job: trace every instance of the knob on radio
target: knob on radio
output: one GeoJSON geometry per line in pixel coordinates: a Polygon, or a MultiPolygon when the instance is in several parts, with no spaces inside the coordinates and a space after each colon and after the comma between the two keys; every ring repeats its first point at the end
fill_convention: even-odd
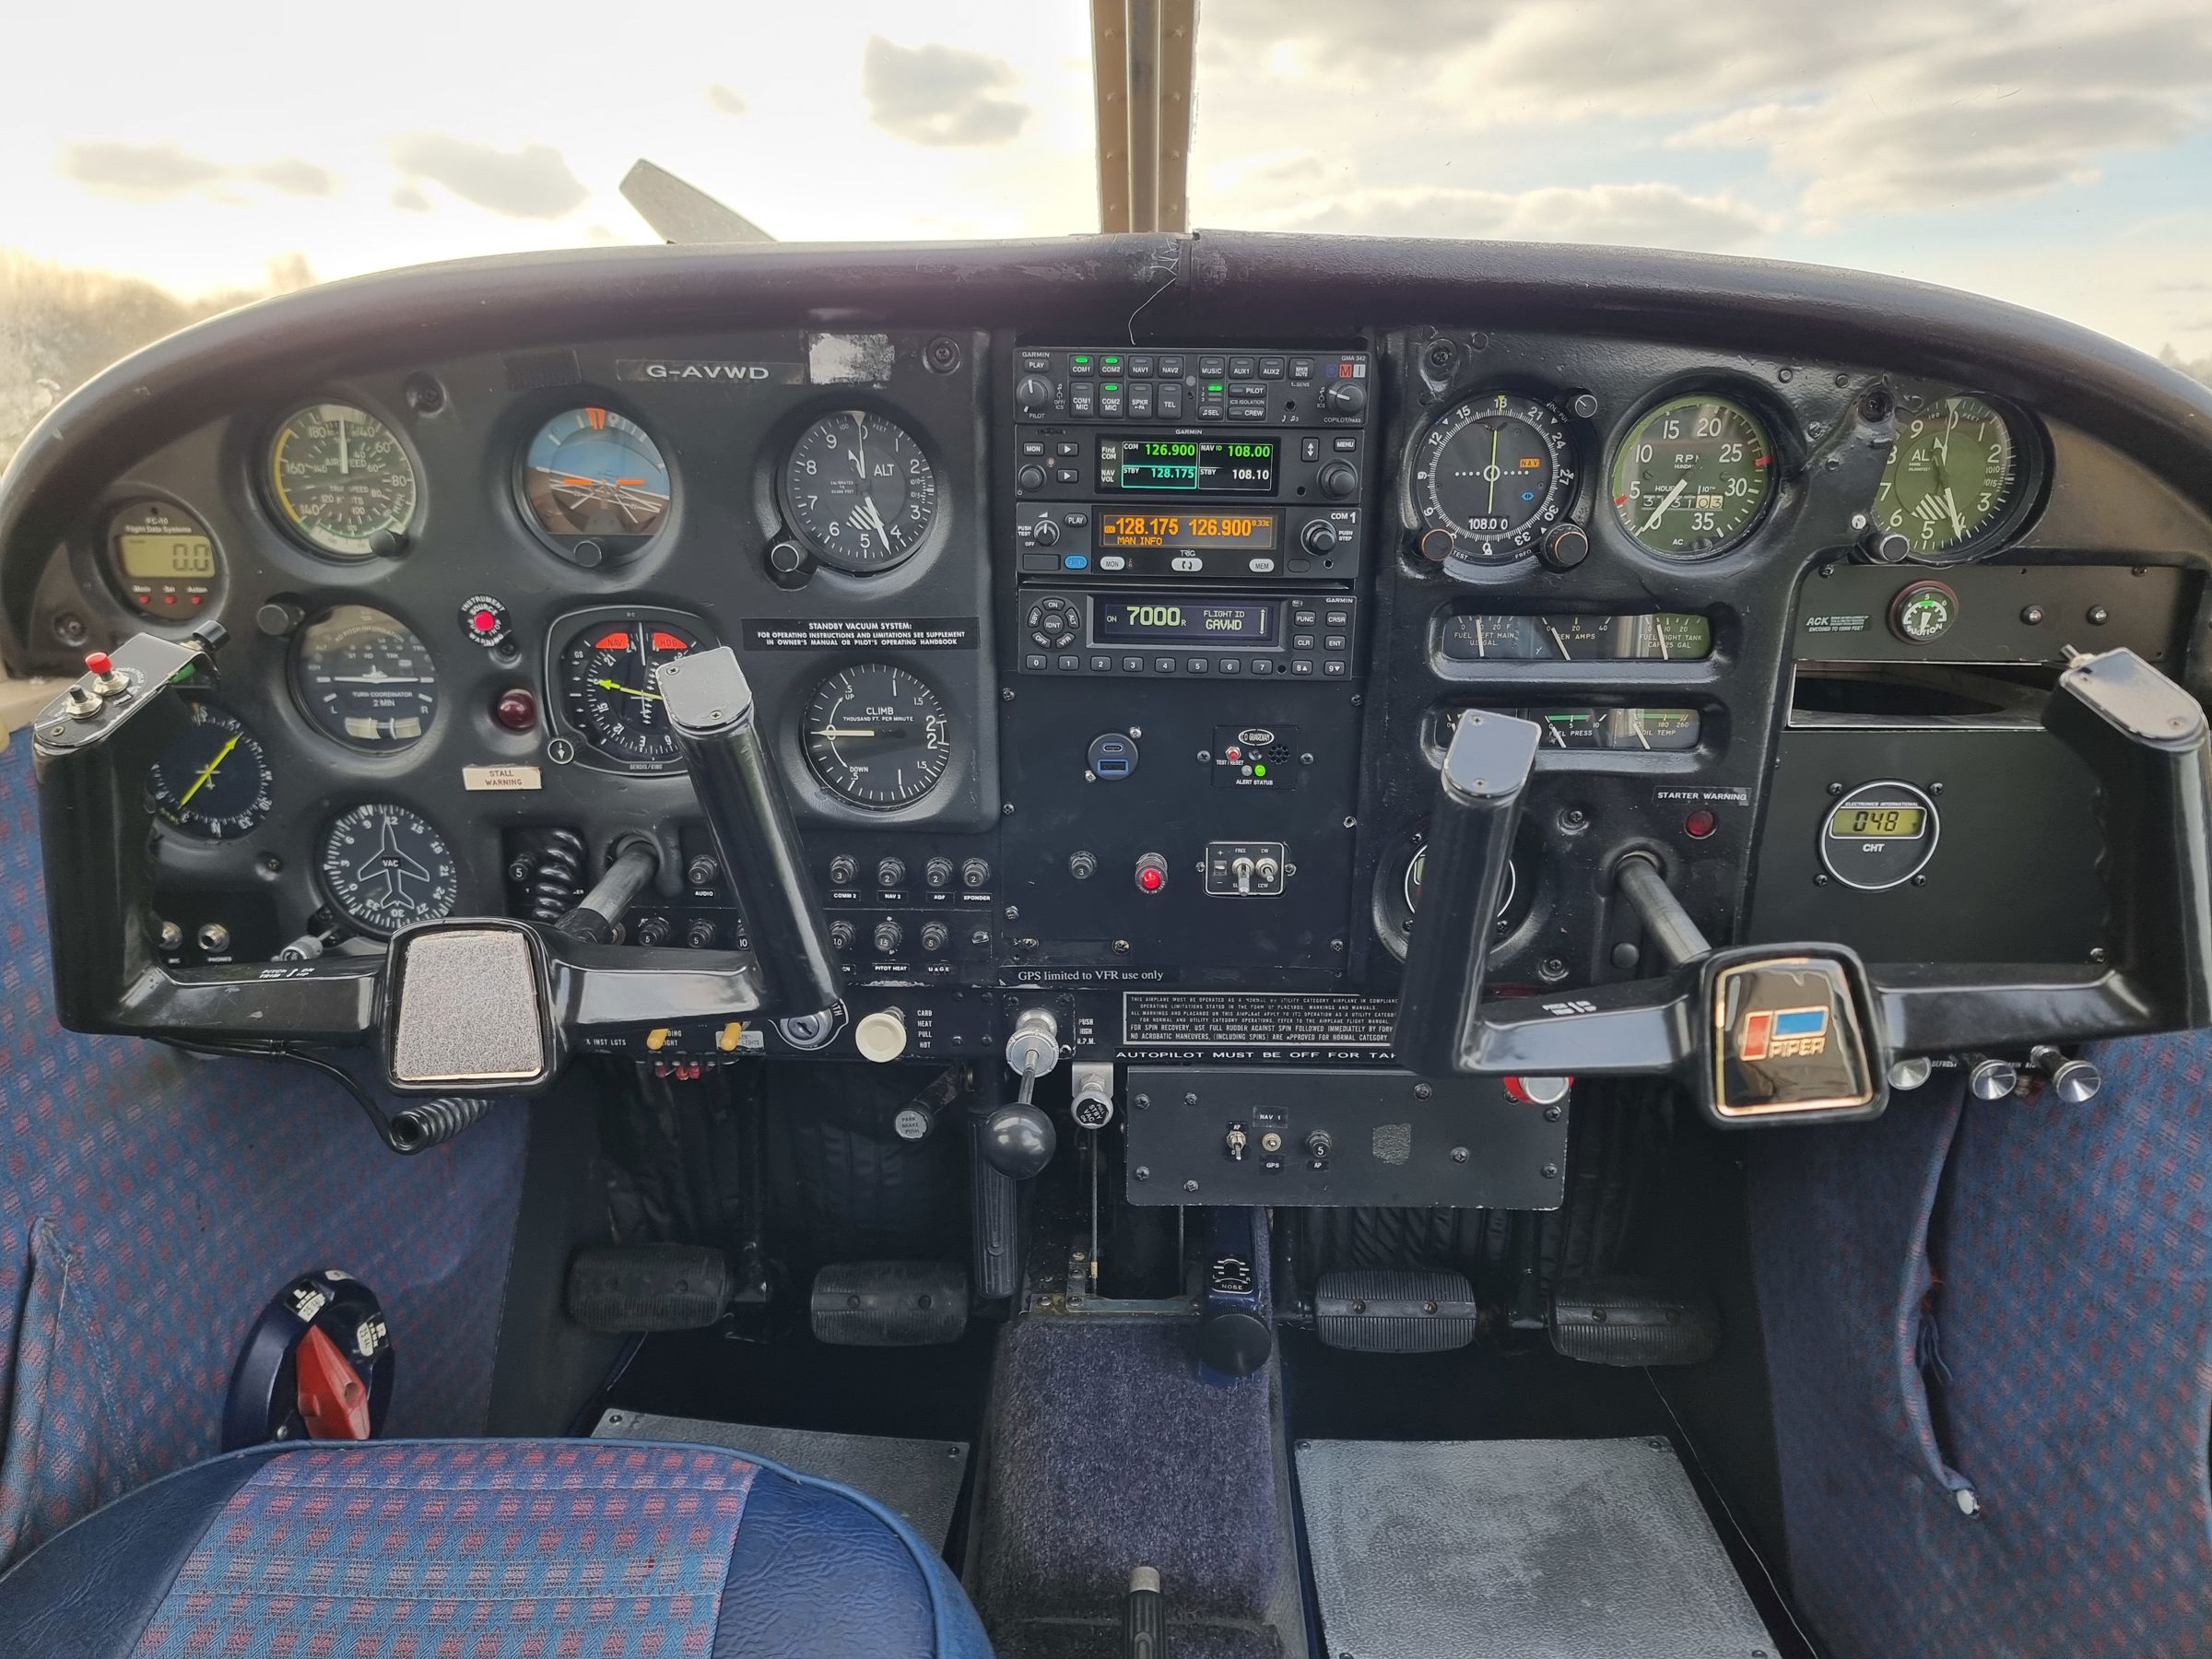
{"type": "Polygon", "coordinates": [[[1332,413],[1357,415],[1364,411],[1368,401],[1366,388],[1356,381],[1335,381],[1328,383],[1324,390],[1323,400],[1325,407],[1332,413]]]}
{"type": "Polygon", "coordinates": [[[1315,519],[1305,525],[1300,536],[1301,544],[1307,551],[1316,554],[1327,554],[1335,549],[1338,542],[1338,535],[1334,524],[1324,519],[1315,519]]]}
{"type": "Polygon", "coordinates": [[[1015,394],[1017,404],[1024,414],[1036,415],[1049,412],[1053,406],[1053,388],[1051,382],[1034,375],[1025,377],[1017,383],[1015,394]]]}
{"type": "Polygon", "coordinates": [[[1359,486],[1358,470],[1349,463],[1338,461],[1330,463],[1322,468],[1317,478],[1318,488],[1324,497],[1336,500],[1348,499],[1356,493],[1359,486]]]}

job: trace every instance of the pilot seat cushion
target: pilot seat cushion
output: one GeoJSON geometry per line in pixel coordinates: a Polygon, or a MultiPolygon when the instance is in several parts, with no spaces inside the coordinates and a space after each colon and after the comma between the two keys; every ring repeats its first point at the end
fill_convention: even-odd
{"type": "Polygon", "coordinates": [[[217,1659],[222,1655],[342,1655],[346,1659],[797,1659],[817,1654],[842,1659],[988,1659],[989,1650],[967,1600],[940,1560],[897,1519],[860,1494],[718,1448],[573,1441],[484,1441],[265,1448],[202,1464],[141,1491],[64,1534],[0,1581],[0,1651],[65,1659],[217,1659]]]}
{"type": "Polygon", "coordinates": [[[2212,1032],[2098,1044],[2088,1052],[2107,1079],[2100,1096],[2077,1107],[2054,1098],[1966,1100],[1958,1077],[1897,1097],[1873,1124],[1764,1134],[1753,1146],[1750,1221],[1770,1369],[1792,1588],[1816,1635],[1839,1659],[1917,1653],[2077,1656],[2204,1653],[2212,1648],[2212,1491],[2206,1481],[2212,1423],[2212,1032]]]}
{"type": "Polygon", "coordinates": [[[393,1324],[396,1366],[391,1431],[424,1434],[474,1433],[485,1426],[499,1317],[521,1187],[527,1108],[505,1104],[454,1142],[408,1159],[390,1153],[337,1086],[294,1065],[196,1056],[147,1041],[66,1033],[55,1023],[30,747],[19,733],[0,758],[0,1565],[130,1488],[218,1452],[226,1387],[241,1341],[265,1303],[294,1275],[328,1266],[350,1271],[378,1292],[393,1324]]]}

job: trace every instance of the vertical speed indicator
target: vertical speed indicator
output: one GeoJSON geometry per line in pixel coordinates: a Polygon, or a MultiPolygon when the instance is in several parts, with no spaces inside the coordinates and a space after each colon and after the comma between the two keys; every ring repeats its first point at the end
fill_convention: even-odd
{"type": "Polygon", "coordinates": [[[874,810],[894,810],[923,797],[941,781],[952,759],[949,721],[938,694],[912,672],[888,664],[865,662],[839,671],[819,683],[810,701],[803,729],[803,747],[815,774],[829,790],[851,804],[874,810]]]}

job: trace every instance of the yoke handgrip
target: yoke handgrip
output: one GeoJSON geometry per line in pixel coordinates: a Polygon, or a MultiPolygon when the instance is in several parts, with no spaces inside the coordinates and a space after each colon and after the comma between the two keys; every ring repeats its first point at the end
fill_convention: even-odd
{"type": "Polygon", "coordinates": [[[735,890],[767,996],[778,1013],[796,1015],[827,1009],[839,1000],[841,987],[826,917],[814,889],[775,765],[757,724],[753,696],[733,650],[726,646],[675,659],[659,668],[656,684],[725,871],[735,890]]]}
{"type": "Polygon", "coordinates": [[[1515,716],[1468,709],[1458,719],[1441,769],[1425,850],[1420,902],[1411,931],[1393,1043],[1399,1062],[1421,1076],[1449,1076],[1461,1069],[1468,1030],[1478,1016],[1478,1006],[1505,886],[1521,804],[1541,735],[1538,725],[1515,716]]]}
{"type": "Polygon", "coordinates": [[[2192,1030],[2212,1025],[2212,736],[2204,710],[2191,694],[2130,649],[2121,648],[2092,655],[2073,653],[2043,712],[2043,724],[2088,765],[2103,787],[2103,830],[2108,859],[2107,889],[2115,896],[2122,966],[2157,1008],[2166,1029],[2192,1030]]]}

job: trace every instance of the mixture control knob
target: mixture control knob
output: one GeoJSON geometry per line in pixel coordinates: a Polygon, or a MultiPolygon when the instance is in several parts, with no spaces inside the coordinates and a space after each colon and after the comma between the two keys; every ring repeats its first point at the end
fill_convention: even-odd
{"type": "Polygon", "coordinates": [[[1338,500],[1349,499],[1359,488],[1359,471],[1349,463],[1338,461],[1324,465],[1317,478],[1318,488],[1324,497],[1338,500]]]}
{"type": "Polygon", "coordinates": [[[924,866],[924,884],[932,890],[942,890],[950,887],[954,875],[954,867],[950,860],[940,855],[930,858],[924,866]]]}
{"type": "Polygon", "coordinates": [[[1047,517],[1039,519],[1031,525],[1030,537],[1035,545],[1042,547],[1055,546],[1061,538],[1062,529],[1057,520],[1047,517]]]}
{"type": "Polygon", "coordinates": [[[963,862],[960,867],[960,875],[963,887],[971,890],[980,889],[988,885],[991,875],[991,866],[985,859],[979,857],[971,857],[963,862]]]}
{"type": "Polygon", "coordinates": [[[1042,488],[1046,480],[1045,468],[1033,463],[1022,465],[1017,471],[1016,481],[1018,487],[1025,490],[1035,490],[1042,488]]]}
{"type": "Polygon", "coordinates": [[[1338,544],[1339,537],[1335,525],[1326,519],[1316,519],[1307,524],[1300,536],[1301,544],[1307,551],[1316,554],[1326,554],[1333,551],[1338,544]]]}
{"type": "Polygon", "coordinates": [[[921,947],[924,953],[934,955],[944,951],[949,940],[949,929],[943,922],[931,921],[924,925],[919,935],[921,947]]]}
{"type": "Polygon", "coordinates": [[[851,950],[856,937],[856,929],[850,921],[839,920],[831,923],[828,931],[832,948],[841,953],[851,950]]]}
{"type": "Polygon", "coordinates": [[[828,867],[829,879],[834,888],[850,888],[857,878],[858,867],[854,858],[847,854],[839,854],[832,857],[828,867]]]}
{"type": "Polygon", "coordinates": [[[1327,383],[1323,394],[1323,403],[1329,412],[1340,414],[1359,414],[1365,410],[1368,401],[1367,391],[1363,385],[1355,381],[1337,381],[1327,383]]]}
{"type": "Polygon", "coordinates": [[[1972,1068],[1969,1077],[1969,1088],[1975,1098],[1984,1100],[1994,1100],[2009,1097],[2016,1092],[2019,1080],[2018,1065],[2009,1061],[1993,1058],[1983,1060],[1972,1068]]]}
{"type": "Polygon", "coordinates": [[[903,930],[897,921],[886,918],[876,925],[873,935],[873,943],[877,956],[888,957],[896,955],[903,940],[903,930]]]}
{"type": "Polygon", "coordinates": [[[1053,399],[1053,385],[1039,376],[1025,376],[1016,384],[1015,393],[1016,402],[1023,413],[1032,415],[1046,413],[1052,409],[1053,399]]]}
{"type": "Polygon", "coordinates": [[[875,872],[877,888],[888,889],[898,889],[904,885],[907,874],[907,866],[903,859],[891,855],[879,860],[875,872]]]}
{"type": "Polygon", "coordinates": [[[880,1064],[891,1062],[902,1055],[908,1046],[908,1030],[902,1012],[896,1008],[885,1008],[866,1014],[856,1024],[854,1030],[855,1047],[865,1059],[880,1064]]]}

